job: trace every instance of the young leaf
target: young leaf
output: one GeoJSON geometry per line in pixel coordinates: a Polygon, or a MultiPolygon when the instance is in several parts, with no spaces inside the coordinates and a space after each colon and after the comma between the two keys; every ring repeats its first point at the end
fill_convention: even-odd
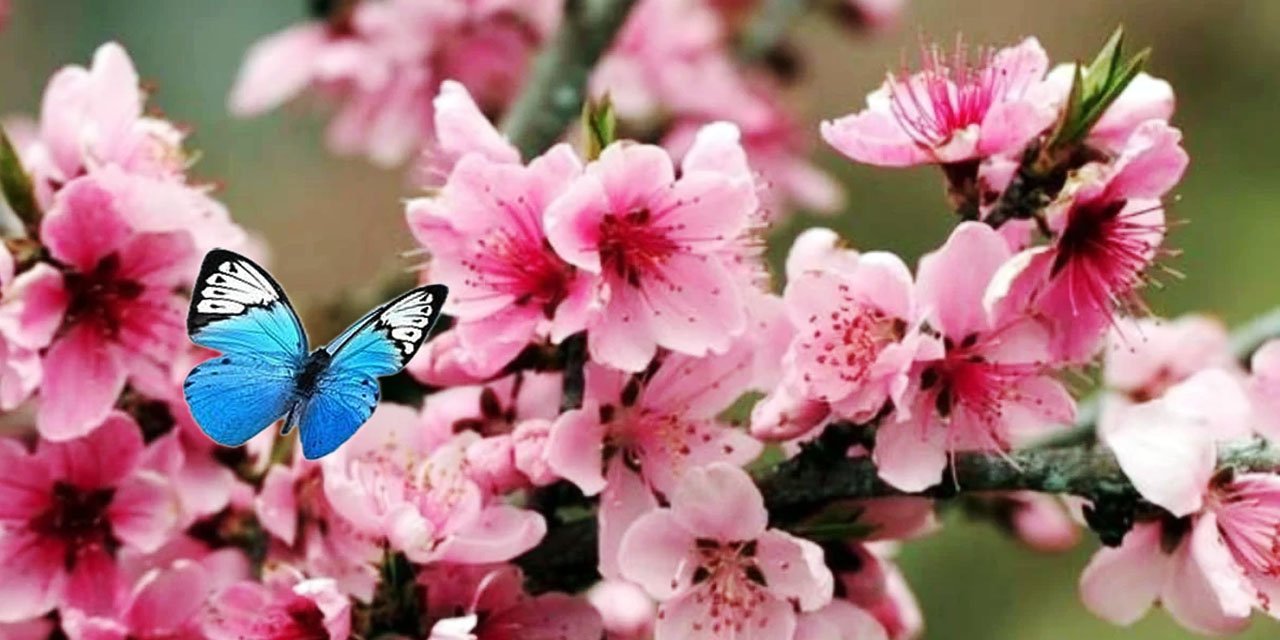
{"type": "Polygon", "coordinates": [[[588,100],[583,104],[582,121],[584,136],[584,156],[589,160],[593,160],[599,156],[603,149],[616,140],[617,121],[615,112],[609,95],[605,94],[602,98],[588,100]]]}
{"type": "Polygon", "coordinates": [[[40,211],[36,201],[30,177],[22,166],[21,161],[7,134],[0,127],[0,188],[11,209],[28,229],[34,229],[39,223],[40,211]]]}
{"type": "Polygon", "coordinates": [[[1124,52],[1124,32],[1121,26],[1113,34],[1088,66],[1077,64],[1067,103],[1050,140],[1051,148],[1080,142],[1142,69],[1150,55],[1150,49],[1145,49],[1126,59],[1124,52]]]}

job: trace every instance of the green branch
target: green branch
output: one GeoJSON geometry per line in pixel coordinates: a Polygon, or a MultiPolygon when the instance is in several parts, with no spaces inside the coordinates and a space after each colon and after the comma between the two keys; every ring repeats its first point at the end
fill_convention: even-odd
{"type": "Polygon", "coordinates": [[[585,99],[589,74],[607,49],[637,0],[568,0],[562,25],[554,40],[539,54],[533,65],[531,78],[509,113],[504,127],[506,134],[527,160],[543,152],[555,143],[580,113],[585,99]]]}

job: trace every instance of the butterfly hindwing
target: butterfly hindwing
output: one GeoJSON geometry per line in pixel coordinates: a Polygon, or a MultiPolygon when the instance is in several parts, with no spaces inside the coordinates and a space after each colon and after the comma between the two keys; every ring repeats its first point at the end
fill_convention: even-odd
{"type": "Polygon", "coordinates": [[[206,256],[194,288],[188,316],[188,332],[195,343],[218,351],[222,354],[194,368],[184,384],[184,394],[197,423],[215,441],[228,446],[240,445],[273,422],[289,409],[294,398],[297,373],[305,357],[307,341],[300,322],[281,288],[262,268],[243,256],[226,250],[215,249],[206,256]]]}
{"type": "Polygon", "coordinates": [[[318,380],[315,392],[302,409],[299,424],[305,457],[312,459],[325,455],[347,440],[371,416],[379,397],[378,378],[396,373],[404,367],[425,341],[440,314],[447,292],[444,286],[430,285],[411,290],[375,309],[355,323],[324,348],[332,357],[328,367],[318,380]]]}

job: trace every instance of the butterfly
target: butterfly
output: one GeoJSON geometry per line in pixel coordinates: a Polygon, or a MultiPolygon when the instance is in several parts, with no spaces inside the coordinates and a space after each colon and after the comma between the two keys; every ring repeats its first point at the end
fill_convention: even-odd
{"type": "Polygon", "coordinates": [[[330,454],[369,419],[380,398],[378,378],[399,372],[423,344],[439,316],[448,291],[444,285],[429,285],[415,288],[370,311],[328,344],[308,353],[308,341],[301,323],[280,285],[261,267],[242,255],[216,248],[206,255],[194,288],[187,319],[188,334],[194,343],[220,352],[220,356],[205,361],[191,370],[184,383],[184,397],[198,425],[211,439],[225,446],[239,446],[283,416],[282,436],[298,426],[304,457],[314,459],[330,454]]]}

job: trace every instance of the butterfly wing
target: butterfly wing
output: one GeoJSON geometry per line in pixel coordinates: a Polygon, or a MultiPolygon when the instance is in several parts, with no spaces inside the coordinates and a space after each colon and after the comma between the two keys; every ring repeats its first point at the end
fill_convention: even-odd
{"type": "Polygon", "coordinates": [[[375,309],[355,323],[324,348],[332,357],[328,367],[318,379],[315,392],[300,411],[299,427],[305,458],[314,459],[330,453],[349,438],[372,414],[379,398],[378,378],[399,372],[423,344],[439,316],[448,289],[440,285],[430,285],[411,290],[375,309]]]}
{"type": "Polygon", "coordinates": [[[222,355],[199,365],[189,374],[184,384],[184,395],[198,425],[215,441],[226,446],[239,446],[284,414],[294,399],[297,373],[305,357],[307,342],[301,323],[280,286],[257,264],[245,257],[230,251],[215,249],[206,255],[196,282],[188,315],[188,332],[194,343],[219,351],[222,355]]]}

